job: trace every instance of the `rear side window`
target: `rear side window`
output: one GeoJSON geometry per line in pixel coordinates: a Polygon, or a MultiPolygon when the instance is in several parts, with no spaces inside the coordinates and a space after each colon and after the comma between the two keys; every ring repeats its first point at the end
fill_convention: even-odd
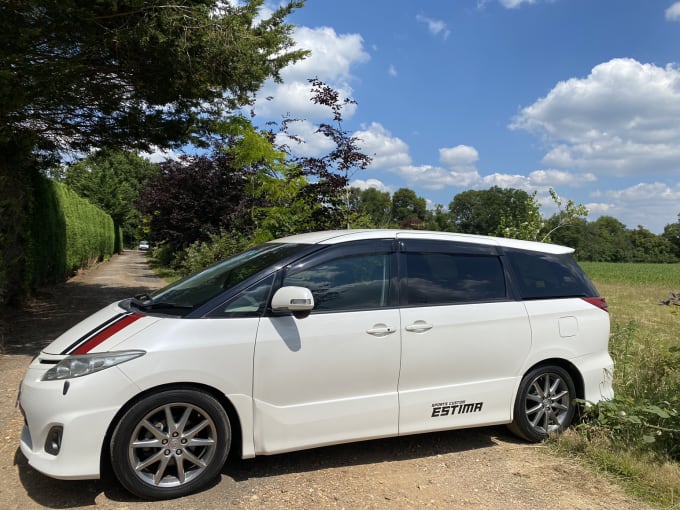
{"type": "Polygon", "coordinates": [[[569,254],[558,255],[534,252],[514,251],[507,251],[506,256],[514,273],[517,287],[522,299],[537,299],[567,297],[593,297],[598,296],[598,292],[583,271],[569,254]]]}
{"type": "Polygon", "coordinates": [[[409,252],[404,254],[406,263],[405,300],[407,305],[425,306],[503,300],[507,296],[503,269],[498,256],[492,255],[476,255],[445,253],[409,252]]]}

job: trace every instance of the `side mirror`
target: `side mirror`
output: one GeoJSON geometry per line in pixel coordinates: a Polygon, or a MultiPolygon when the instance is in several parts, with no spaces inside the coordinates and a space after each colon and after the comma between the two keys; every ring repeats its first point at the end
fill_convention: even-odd
{"type": "Polygon", "coordinates": [[[279,288],[275,293],[272,299],[271,308],[276,313],[283,313],[287,312],[292,313],[295,317],[300,319],[308,316],[314,307],[314,299],[310,290],[304,287],[290,286],[279,288]]]}

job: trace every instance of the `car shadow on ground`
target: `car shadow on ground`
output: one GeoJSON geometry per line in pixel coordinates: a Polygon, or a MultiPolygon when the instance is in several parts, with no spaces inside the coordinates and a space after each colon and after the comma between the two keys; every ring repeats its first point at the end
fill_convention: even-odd
{"type": "MultiPolygon", "coordinates": [[[[222,477],[206,490],[223,490],[218,486],[223,485],[225,494],[219,497],[226,505],[229,499],[236,501],[239,497],[252,492],[254,483],[261,479],[290,474],[390,462],[399,462],[467,451],[498,447],[497,438],[504,443],[524,444],[509,433],[505,428],[498,426],[440,432],[359,442],[242,460],[231,454],[222,471],[222,477]]],[[[118,503],[144,502],[122,489],[108,468],[101,480],[69,481],[51,479],[39,473],[29,466],[21,452],[17,450],[15,460],[21,482],[30,498],[37,503],[48,508],[70,508],[94,505],[102,493],[108,500],[118,503]]],[[[182,507],[181,498],[175,501],[178,507],[182,507]]]]}

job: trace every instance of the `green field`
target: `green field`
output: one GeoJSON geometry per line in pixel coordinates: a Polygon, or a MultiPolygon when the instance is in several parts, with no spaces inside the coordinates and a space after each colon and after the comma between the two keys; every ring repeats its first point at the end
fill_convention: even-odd
{"type": "Polygon", "coordinates": [[[596,407],[574,431],[569,431],[556,441],[556,448],[568,454],[578,455],[597,469],[614,477],[633,494],[663,508],[680,509],[680,306],[669,306],[658,304],[672,293],[680,293],[680,264],[639,264],[585,262],[581,265],[609,304],[611,324],[610,351],[615,363],[614,385],[616,401],[596,407]]]}

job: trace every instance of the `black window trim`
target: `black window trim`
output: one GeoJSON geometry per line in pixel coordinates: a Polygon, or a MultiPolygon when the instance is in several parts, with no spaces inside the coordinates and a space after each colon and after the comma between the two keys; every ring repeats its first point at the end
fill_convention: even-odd
{"type": "Polygon", "coordinates": [[[427,239],[401,238],[399,242],[399,251],[398,256],[400,308],[412,308],[435,307],[509,302],[517,300],[517,296],[508,273],[503,251],[501,247],[494,245],[443,240],[427,239]],[[453,255],[496,257],[499,261],[504,280],[505,290],[505,297],[452,302],[448,303],[435,303],[411,304],[407,303],[407,288],[408,277],[406,270],[405,255],[409,253],[437,253],[453,255]]]}
{"type": "Polygon", "coordinates": [[[350,241],[337,244],[325,245],[322,249],[299,258],[283,267],[279,270],[274,282],[264,317],[278,317],[282,315],[271,310],[271,299],[276,291],[281,288],[286,272],[292,269],[300,269],[305,265],[314,265],[342,256],[369,254],[379,251],[387,251],[389,258],[390,274],[389,285],[388,302],[386,306],[370,308],[331,310],[312,310],[311,315],[320,315],[338,313],[353,313],[365,311],[384,310],[399,308],[398,283],[398,270],[396,252],[397,244],[395,239],[386,238],[350,241]]]}

